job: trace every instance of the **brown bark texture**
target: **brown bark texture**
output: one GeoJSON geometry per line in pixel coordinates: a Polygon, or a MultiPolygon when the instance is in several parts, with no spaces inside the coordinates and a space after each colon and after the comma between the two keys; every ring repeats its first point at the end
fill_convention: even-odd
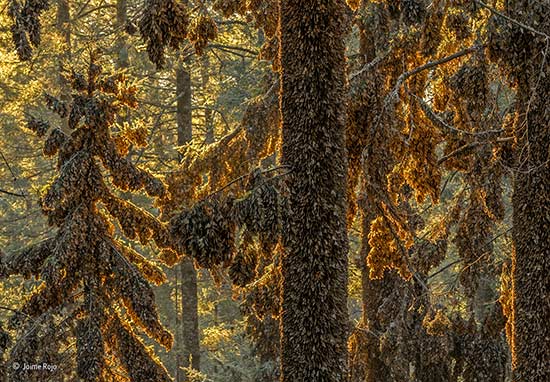
{"type": "MultiPolygon", "coordinates": [[[[548,95],[550,95],[550,81],[548,76],[541,81],[540,93],[528,98],[529,107],[526,116],[526,124],[527,134],[517,137],[528,152],[525,159],[519,158],[523,163],[515,174],[513,202],[513,230],[514,250],[512,261],[513,310],[512,315],[512,368],[515,382],[541,382],[550,380],[550,169],[549,161],[550,155],[550,109],[548,105],[548,95]]],[[[520,99],[522,91],[520,87],[520,99]]]]}
{"type": "Polygon", "coordinates": [[[508,331],[512,357],[513,382],[541,382],[550,380],[550,164],[550,109],[547,102],[550,92],[550,62],[548,58],[550,39],[550,7],[547,1],[509,0],[500,14],[494,14],[489,25],[489,43],[487,49],[490,59],[498,65],[502,72],[516,89],[516,116],[513,128],[515,139],[515,162],[512,167],[514,178],[512,203],[513,207],[513,227],[512,232],[514,247],[512,258],[512,311],[508,318],[508,331]]]}
{"type": "MultiPolygon", "coordinates": [[[[190,367],[196,370],[200,370],[200,340],[198,316],[197,273],[193,261],[190,257],[185,257],[179,266],[181,275],[181,297],[182,305],[181,338],[183,345],[181,354],[178,358],[178,367],[188,368],[190,367]]],[[[193,134],[192,117],[192,86],[190,73],[184,67],[182,63],[178,63],[176,71],[177,115],[177,133],[178,145],[182,145],[189,142],[192,138],[193,134]]],[[[178,371],[177,374],[180,381],[187,381],[187,373],[178,371]]]]}
{"type": "Polygon", "coordinates": [[[347,296],[347,261],[348,245],[346,231],[346,184],[347,162],[345,144],[345,99],[346,95],[344,34],[344,2],[336,0],[280,0],[280,33],[281,87],[280,96],[282,119],[282,164],[293,169],[287,180],[288,194],[283,234],[281,338],[281,380],[287,382],[311,381],[322,382],[344,381],[347,377],[347,343],[348,331],[347,296]]]}

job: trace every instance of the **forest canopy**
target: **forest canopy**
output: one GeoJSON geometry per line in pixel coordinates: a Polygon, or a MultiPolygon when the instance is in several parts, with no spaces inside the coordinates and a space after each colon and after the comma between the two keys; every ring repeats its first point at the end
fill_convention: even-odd
{"type": "Polygon", "coordinates": [[[550,2],[543,0],[0,0],[0,382],[78,381],[91,382],[550,382],[550,2]]]}

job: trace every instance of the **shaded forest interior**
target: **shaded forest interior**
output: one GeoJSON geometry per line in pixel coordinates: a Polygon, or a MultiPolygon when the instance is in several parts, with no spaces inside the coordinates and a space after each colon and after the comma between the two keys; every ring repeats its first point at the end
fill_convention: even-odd
{"type": "Polygon", "coordinates": [[[550,25],[550,0],[0,0],[0,382],[550,382],[550,25]]]}

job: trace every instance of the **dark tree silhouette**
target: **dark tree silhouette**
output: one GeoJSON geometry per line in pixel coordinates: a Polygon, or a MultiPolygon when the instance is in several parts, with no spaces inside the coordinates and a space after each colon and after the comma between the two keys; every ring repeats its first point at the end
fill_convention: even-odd
{"type": "Polygon", "coordinates": [[[284,250],[281,264],[282,280],[281,341],[281,381],[308,381],[329,382],[344,381],[346,377],[348,319],[347,310],[347,282],[346,183],[347,163],[345,145],[345,99],[346,85],[345,68],[346,64],[344,40],[346,32],[345,2],[336,0],[281,0],[280,5],[280,54],[281,64],[282,164],[292,169],[286,180],[288,191],[287,204],[283,210],[284,224],[282,241],[284,250]]]}

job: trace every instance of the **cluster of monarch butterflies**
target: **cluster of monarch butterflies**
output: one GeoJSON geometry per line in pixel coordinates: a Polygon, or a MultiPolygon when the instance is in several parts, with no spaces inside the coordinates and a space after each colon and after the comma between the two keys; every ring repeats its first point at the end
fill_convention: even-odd
{"type": "MultiPolygon", "coordinates": [[[[218,35],[218,27],[211,15],[202,12],[194,17],[182,2],[171,0],[148,0],[143,14],[139,23],[140,34],[147,44],[147,51],[150,59],[158,68],[162,68],[165,63],[164,53],[167,46],[175,50],[180,49],[187,37],[198,55],[202,55],[209,42],[215,40],[218,35]]],[[[245,15],[254,20],[257,27],[263,29],[268,39],[272,39],[276,33],[278,16],[278,8],[275,0],[254,0],[250,1],[234,0],[217,0],[213,8],[227,17],[235,13],[245,15]]]]}
{"type": "Polygon", "coordinates": [[[8,12],[13,21],[11,28],[12,38],[16,48],[17,55],[21,61],[28,61],[32,56],[32,46],[36,47],[40,44],[41,38],[41,27],[40,16],[49,6],[49,0],[25,0],[23,5],[17,0],[12,0],[9,5],[8,12]]]}
{"type": "Polygon", "coordinates": [[[214,4],[214,9],[222,13],[225,17],[229,17],[234,14],[239,14],[255,20],[255,27],[263,29],[269,39],[274,36],[276,32],[278,16],[278,8],[277,1],[273,0],[216,0],[214,4]]]}
{"type": "Polygon", "coordinates": [[[186,254],[193,257],[200,267],[211,268],[217,265],[229,263],[235,251],[235,224],[230,217],[230,213],[232,206],[232,200],[218,198],[211,198],[197,203],[191,208],[172,218],[170,222],[170,231],[178,252],[186,254]]]}
{"type": "Polygon", "coordinates": [[[258,249],[251,235],[245,233],[228,270],[228,272],[233,284],[241,287],[245,287],[256,279],[258,262],[258,249]]]}
{"type": "MultiPolygon", "coordinates": [[[[44,154],[50,156],[57,155],[57,176],[43,191],[40,204],[50,223],[59,228],[54,236],[21,252],[1,257],[0,275],[22,274],[27,277],[34,276],[42,281],[24,304],[16,316],[19,327],[25,327],[29,317],[35,319],[51,313],[64,317],[69,324],[76,342],[76,368],[79,378],[90,380],[106,378],[116,364],[122,364],[123,371],[135,381],[169,381],[170,377],[158,360],[138,337],[137,331],[141,330],[168,350],[173,344],[172,334],[161,324],[154,300],[154,294],[151,284],[161,284],[166,277],[157,265],[115,238],[114,219],[118,221],[122,234],[145,243],[154,240],[160,248],[167,248],[171,245],[168,229],[151,214],[116,196],[115,190],[144,190],[151,196],[159,198],[167,196],[163,183],[146,171],[138,168],[119,149],[111,130],[121,106],[136,107],[136,88],[121,74],[104,74],[98,59],[94,54],[85,74],[73,72],[70,76],[73,92],[71,99],[63,101],[51,95],[46,95],[46,102],[51,111],[67,122],[64,128],[57,128],[32,116],[28,118],[28,128],[45,139],[44,154]],[[111,176],[110,181],[103,175],[108,172],[111,176]],[[128,324],[129,320],[136,325],[132,328],[128,324]],[[121,362],[114,361],[113,356],[121,362]]],[[[50,345],[32,343],[20,337],[9,358],[15,362],[31,362],[46,350],[39,347],[56,348],[50,345]]],[[[127,140],[141,139],[129,128],[127,140]]],[[[25,380],[26,376],[13,370],[13,378],[25,380]]]]}
{"type": "Polygon", "coordinates": [[[183,44],[187,35],[190,21],[188,11],[183,3],[175,0],[148,0],[144,12],[139,23],[139,27],[140,33],[143,39],[147,44],[147,50],[150,60],[160,68],[164,65],[165,61],[164,52],[166,45],[175,50],[179,49],[183,44]]]}
{"type": "MultiPolygon", "coordinates": [[[[527,58],[530,57],[539,57],[540,52],[544,51],[547,43],[547,38],[519,26],[493,14],[488,23],[488,32],[489,42],[487,46],[488,57],[492,63],[496,63],[501,71],[509,76],[510,80],[515,81],[521,77],[526,78],[537,75],[541,69],[540,65],[534,65],[534,61],[527,58]]],[[[522,7],[521,2],[509,6],[509,12],[523,22],[529,25],[536,25],[538,30],[548,29],[548,23],[549,13],[547,4],[538,1],[530,4],[528,13],[520,11],[514,11],[514,7],[522,7]]]]}
{"type": "Polygon", "coordinates": [[[202,55],[206,46],[208,45],[209,41],[215,40],[218,34],[218,30],[217,25],[211,17],[207,15],[200,15],[193,19],[190,25],[188,37],[190,41],[193,45],[197,54],[202,55]]]}
{"type": "MultiPolygon", "coordinates": [[[[459,375],[470,381],[475,380],[475,375],[484,375],[486,380],[501,380],[505,369],[504,349],[500,332],[504,325],[499,304],[495,305],[491,315],[483,322],[471,323],[437,308],[422,297],[426,292],[420,286],[425,277],[445,259],[452,239],[466,265],[482,254],[491,252],[492,248],[484,244],[491,238],[494,223],[503,218],[500,157],[509,152],[508,145],[491,145],[504,135],[500,129],[501,117],[487,114],[487,105],[495,100],[484,97],[492,92],[487,77],[490,71],[480,50],[470,58],[436,66],[431,75],[419,73],[410,79],[398,91],[397,103],[388,102],[388,94],[401,73],[455,52],[461,47],[476,43],[472,27],[483,16],[473,2],[436,0],[428,7],[425,1],[374,2],[363,6],[362,2],[348,1],[357,11],[358,27],[363,34],[367,66],[351,77],[351,95],[348,115],[348,149],[350,161],[350,194],[355,195],[360,177],[363,183],[359,203],[370,212],[364,233],[368,233],[368,244],[363,247],[369,254],[363,258],[372,277],[385,279],[373,282],[370,293],[382,293],[382,300],[372,304],[374,311],[369,313],[384,331],[375,342],[371,337],[362,340],[371,351],[382,350],[382,358],[394,375],[402,375],[404,381],[410,377],[408,365],[418,362],[409,355],[421,353],[424,364],[417,366],[432,371],[431,378],[454,381],[459,375]],[[450,211],[440,222],[418,225],[408,210],[402,210],[403,190],[412,187],[419,204],[428,196],[435,202],[439,200],[441,177],[444,169],[462,172],[470,188],[454,199],[450,211]],[[405,296],[386,296],[384,287],[395,282],[397,271],[408,281],[403,283],[405,296]],[[416,231],[426,228],[432,233],[422,238],[416,236],[416,231]],[[409,306],[406,318],[399,317],[399,306],[409,306]],[[438,144],[444,149],[442,161],[439,157],[438,144]],[[480,344],[487,343],[486,355],[482,353],[480,344]],[[471,144],[471,150],[456,150],[471,144]],[[396,358],[405,361],[395,366],[396,358]],[[404,327],[400,322],[414,323],[404,327]],[[392,37],[384,40],[385,32],[392,37]],[[447,363],[451,357],[456,364],[447,363]]],[[[493,271],[486,261],[461,273],[461,282],[469,297],[476,288],[480,270],[493,271]]],[[[360,351],[362,345],[352,341],[355,350],[360,351]]]]}

